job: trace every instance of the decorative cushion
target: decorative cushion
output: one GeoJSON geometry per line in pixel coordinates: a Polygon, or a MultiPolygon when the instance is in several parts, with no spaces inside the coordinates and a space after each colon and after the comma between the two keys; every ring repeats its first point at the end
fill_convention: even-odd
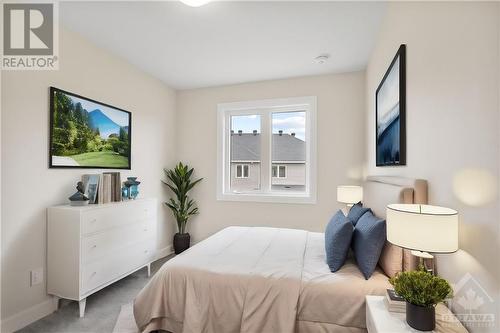
{"type": "Polygon", "coordinates": [[[403,258],[403,249],[386,241],[379,259],[379,264],[380,266],[388,277],[394,277],[398,273],[402,271],[403,267],[402,268],[403,258]]]}
{"type": "Polygon", "coordinates": [[[369,279],[373,273],[375,269],[386,240],[386,225],[385,220],[380,219],[377,217],[370,211],[363,214],[356,225],[352,238],[353,242],[353,248],[358,267],[363,274],[365,279],[369,279]]]}
{"type": "Polygon", "coordinates": [[[363,207],[360,201],[358,203],[352,206],[348,213],[347,217],[351,220],[354,225],[356,225],[358,221],[365,213],[369,211],[371,212],[370,208],[363,208],[363,207]]]}
{"type": "Polygon", "coordinates": [[[354,228],[352,223],[344,214],[340,209],[331,219],[326,228],[325,233],[325,247],[327,263],[332,273],[340,269],[343,265],[346,259],[351,241],[354,228]]]}

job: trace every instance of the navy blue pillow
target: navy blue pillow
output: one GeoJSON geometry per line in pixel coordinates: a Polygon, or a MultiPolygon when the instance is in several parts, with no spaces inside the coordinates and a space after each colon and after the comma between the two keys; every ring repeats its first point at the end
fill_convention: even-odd
{"type": "Polygon", "coordinates": [[[364,214],[359,220],[355,227],[352,238],[354,254],[357,262],[358,267],[363,274],[365,279],[369,279],[373,273],[375,269],[386,240],[386,221],[375,217],[371,211],[364,214]]]}
{"type": "Polygon", "coordinates": [[[327,263],[332,273],[340,269],[343,265],[346,259],[353,234],[354,227],[351,221],[339,210],[331,219],[326,228],[325,233],[325,246],[327,263]]]}
{"type": "Polygon", "coordinates": [[[348,213],[347,217],[351,220],[354,225],[356,225],[358,221],[365,213],[369,211],[371,212],[371,208],[363,208],[363,207],[360,201],[358,203],[352,206],[348,213]]]}

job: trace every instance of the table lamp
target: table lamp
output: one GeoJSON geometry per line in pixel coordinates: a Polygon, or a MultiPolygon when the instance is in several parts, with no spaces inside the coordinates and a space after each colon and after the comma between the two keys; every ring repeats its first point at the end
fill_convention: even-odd
{"type": "Polygon", "coordinates": [[[412,254],[420,258],[420,264],[423,265],[424,259],[434,257],[429,253],[451,253],[458,250],[458,212],[449,208],[436,206],[415,204],[391,204],[387,206],[386,213],[387,240],[393,244],[411,250],[412,254]]]}
{"type": "Polygon", "coordinates": [[[363,200],[363,188],[360,186],[346,185],[342,185],[337,187],[337,201],[341,203],[343,203],[347,205],[347,207],[351,207],[355,204],[363,200]]]}

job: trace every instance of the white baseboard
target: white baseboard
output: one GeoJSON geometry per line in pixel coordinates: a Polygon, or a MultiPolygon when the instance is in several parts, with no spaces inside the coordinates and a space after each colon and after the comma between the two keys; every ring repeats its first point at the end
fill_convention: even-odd
{"type": "Polygon", "coordinates": [[[50,298],[43,302],[24,310],[17,313],[9,317],[2,320],[1,325],[1,333],[10,333],[18,330],[56,311],[56,305],[55,298],[51,296],[48,297],[50,298]]]}

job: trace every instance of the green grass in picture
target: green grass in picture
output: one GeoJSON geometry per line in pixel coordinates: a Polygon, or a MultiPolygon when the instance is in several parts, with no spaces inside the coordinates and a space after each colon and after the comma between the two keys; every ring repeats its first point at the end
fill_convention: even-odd
{"type": "Polygon", "coordinates": [[[76,155],[70,156],[73,159],[81,166],[102,166],[104,165],[108,167],[128,167],[128,158],[111,151],[104,151],[102,152],[94,152],[84,153],[76,155]]]}

